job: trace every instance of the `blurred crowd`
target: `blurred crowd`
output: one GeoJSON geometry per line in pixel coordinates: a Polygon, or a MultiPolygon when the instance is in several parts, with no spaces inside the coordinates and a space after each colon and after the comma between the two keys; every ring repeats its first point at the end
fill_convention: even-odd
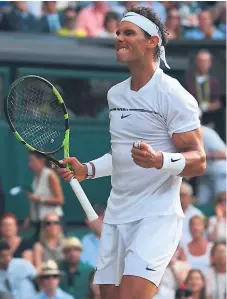
{"type": "MultiPolygon", "coordinates": [[[[76,234],[64,229],[60,216],[55,213],[49,213],[40,220],[39,235],[26,239],[20,236],[18,221],[15,215],[10,213],[4,213],[0,220],[0,298],[10,299],[45,299],[49,298],[66,299],[100,299],[99,286],[91,284],[94,275],[103,220],[105,209],[97,204],[94,208],[99,216],[98,222],[92,223],[86,222],[88,231],[80,240],[76,234]]],[[[202,299],[226,299],[226,194],[222,194],[215,200],[215,215],[207,219],[199,209],[194,206],[193,189],[189,183],[183,181],[180,192],[181,203],[185,214],[185,220],[182,237],[179,245],[164,274],[155,299],[172,299],[179,298],[202,299]]]]}
{"type": "Polygon", "coordinates": [[[118,23],[122,17],[125,10],[132,5],[138,4],[151,7],[158,14],[165,25],[169,33],[169,39],[190,39],[194,40],[209,39],[226,39],[226,1],[121,1],[39,1],[17,1],[13,2],[7,1],[1,1],[0,6],[0,30],[33,33],[44,33],[55,34],[60,36],[114,38],[118,23]]]}

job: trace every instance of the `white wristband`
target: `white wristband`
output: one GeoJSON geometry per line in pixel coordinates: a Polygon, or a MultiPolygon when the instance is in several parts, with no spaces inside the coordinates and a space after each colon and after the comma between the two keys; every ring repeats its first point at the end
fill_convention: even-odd
{"type": "Polygon", "coordinates": [[[106,153],[106,154],[99,158],[91,161],[89,162],[93,163],[93,164],[95,168],[95,174],[93,178],[93,179],[101,177],[110,176],[112,173],[112,156],[110,153],[106,153]]]}
{"type": "Polygon", "coordinates": [[[163,156],[163,165],[161,169],[159,170],[164,171],[171,173],[173,175],[178,175],[182,172],[185,167],[186,163],[185,157],[180,153],[168,153],[162,152],[163,156]]]}

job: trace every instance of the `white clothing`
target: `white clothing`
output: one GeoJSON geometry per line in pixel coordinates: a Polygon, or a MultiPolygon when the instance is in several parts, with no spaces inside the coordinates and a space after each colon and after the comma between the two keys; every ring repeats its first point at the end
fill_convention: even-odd
{"type": "Polygon", "coordinates": [[[199,209],[195,207],[191,204],[191,206],[190,204],[185,212],[184,210],[184,214],[185,216],[183,230],[180,242],[180,245],[181,247],[187,245],[192,239],[191,232],[190,234],[189,222],[192,217],[197,215],[202,216],[203,214],[199,209]]]}
{"type": "MultiPolygon", "coordinates": [[[[59,205],[48,205],[44,203],[46,202],[38,202],[38,203],[31,201],[31,210],[30,214],[31,220],[35,222],[38,221],[42,221],[48,214],[53,213],[57,214],[60,218],[63,214],[62,207],[59,205]]],[[[42,199],[47,199],[54,196],[53,195],[49,185],[49,176],[53,170],[48,168],[44,168],[39,177],[35,177],[35,178],[32,184],[33,192],[35,195],[39,195],[42,199]]]]}
{"type": "Polygon", "coordinates": [[[209,218],[208,227],[208,234],[210,234],[214,231],[216,230],[216,237],[215,242],[226,241],[226,223],[225,219],[223,219],[219,220],[216,216],[213,216],[209,218]]]}
{"type": "MultiPolygon", "coordinates": [[[[209,160],[208,158],[207,163],[207,167],[206,171],[203,176],[199,177],[198,195],[198,199],[200,204],[205,204],[215,199],[216,195],[219,193],[226,192],[226,159],[209,160]]],[[[213,153],[216,152],[226,152],[226,145],[215,130],[206,126],[202,126],[202,132],[205,152],[213,153]]]]}
{"type": "MultiPolygon", "coordinates": [[[[153,298],[158,299],[175,299],[175,293],[178,287],[178,286],[177,282],[173,273],[173,270],[169,267],[167,267],[162,278],[158,291],[157,295],[153,298]]],[[[175,272],[179,275],[184,272],[185,273],[187,269],[189,271],[191,267],[190,266],[187,262],[183,261],[177,260],[175,264],[174,263],[174,268],[175,272]]]]}
{"type": "Polygon", "coordinates": [[[166,152],[178,152],[170,139],[173,133],[182,133],[194,130],[200,127],[200,123],[198,115],[198,106],[197,102],[180,84],[177,80],[168,76],[159,67],[149,82],[138,91],[134,91],[130,89],[131,78],[128,79],[112,87],[108,93],[108,97],[110,124],[111,144],[113,164],[112,176],[111,177],[112,189],[109,198],[104,220],[105,223],[112,224],[128,223],[148,217],[159,215],[176,215],[183,216],[183,212],[181,206],[179,192],[182,178],[153,168],[146,169],[138,166],[133,161],[131,155],[131,151],[133,144],[136,140],[141,140],[146,142],[151,145],[154,150],[166,152]]]}
{"type": "Polygon", "coordinates": [[[213,299],[226,299],[227,294],[226,287],[226,277],[227,279],[226,273],[220,274],[222,273],[217,274],[214,270],[215,269],[210,269],[207,274],[206,276],[207,284],[207,294],[208,296],[212,296],[213,299]]]}
{"type": "Polygon", "coordinates": [[[95,274],[94,281],[95,284],[110,284],[119,285],[123,275],[132,275],[142,277],[151,281],[158,286],[165,270],[176,250],[179,242],[183,224],[183,217],[176,215],[165,215],[163,216],[154,216],[130,223],[114,225],[104,223],[100,242],[99,255],[97,263],[97,270],[95,274]]]}
{"type": "Polygon", "coordinates": [[[213,243],[208,243],[205,254],[200,256],[192,256],[187,245],[183,247],[185,254],[187,262],[191,265],[192,269],[197,269],[201,270],[204,274],[206,274],[210,267],[210,254],[213,243]]]}

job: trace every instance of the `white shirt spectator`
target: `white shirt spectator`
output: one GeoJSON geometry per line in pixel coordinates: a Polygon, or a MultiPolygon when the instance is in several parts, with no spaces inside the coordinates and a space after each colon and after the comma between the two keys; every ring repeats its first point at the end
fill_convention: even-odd
{"type": "Polygon", "coordinates": [[[210,267],[210,254],[213,243],[209,243],[207,246],[206,251],[204,255],[196,256],[195,256],[191,254],[187,245],[183,247],[186,258],[186,259],[190,265],[191,265],[192,269],[196,269],[200,270],[206,275],[210,267]]]}
{"type": "Polygon", "coordinates": [[[185,216],[184,223],[181,240],[180,241],[180,245],[181,247],[184,246],[189,243],[192,239],[192,238],[189,227],[189,223],[190,219],[194,216],[199,215],[203,216],[203,214],[199,209],[195,207],[191,204],[190,204],[187,209],[188,210],[184,211],[185,216]]]}
{"type": "Polygon", "coordinates": [[[36,271],[33,265],[27,261],[23,259],[19,258],[13,258],[9,264],[7,271],[2,269],[0,271],[0,291],[12,294],[13,299],[30,299],[35,297],[36,293],[32,280],[36,276],[36,271]]]}
{"type": "Polygon", "coordinates": [[[215,229],[216,231],[216,236],[215,240],[216,242],[225,241],[226,239],[226,223],[225,219],[220,219],[215,216],[213,216],[209,218],[208,227],[208,234],[211,234],[215,229]]]}
{"type": "Polygon", "coordinates": [[[213,270],[215,269],[210,269],[207,273],[206,277],[207,281],[207,295],[212,297],[212,299],[225,299],[227,294],[226,289],[226,273],[217,273],[213,270]]]}

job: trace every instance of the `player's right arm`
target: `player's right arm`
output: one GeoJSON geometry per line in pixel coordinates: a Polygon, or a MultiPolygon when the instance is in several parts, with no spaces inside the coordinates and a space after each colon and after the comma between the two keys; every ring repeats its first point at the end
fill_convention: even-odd
{"type": "Polygon", "coordinates": [[[65,158],[64,160],[58,161],[64,165],[70,164],[69,165],[71,166],[71,170],[67,170],[66,168],[56,168],[56,171],[59,175],[65,181],[70,181],[72,177],[74,177],[80,182],[86,180],[90,171],[91,175],[91,178],[96,178],[111,175],[112,171],[112,153],[110,150],[110,152],[99,158],[91,161],[87,163],[82,163],[74,157],[65,158]]]}

